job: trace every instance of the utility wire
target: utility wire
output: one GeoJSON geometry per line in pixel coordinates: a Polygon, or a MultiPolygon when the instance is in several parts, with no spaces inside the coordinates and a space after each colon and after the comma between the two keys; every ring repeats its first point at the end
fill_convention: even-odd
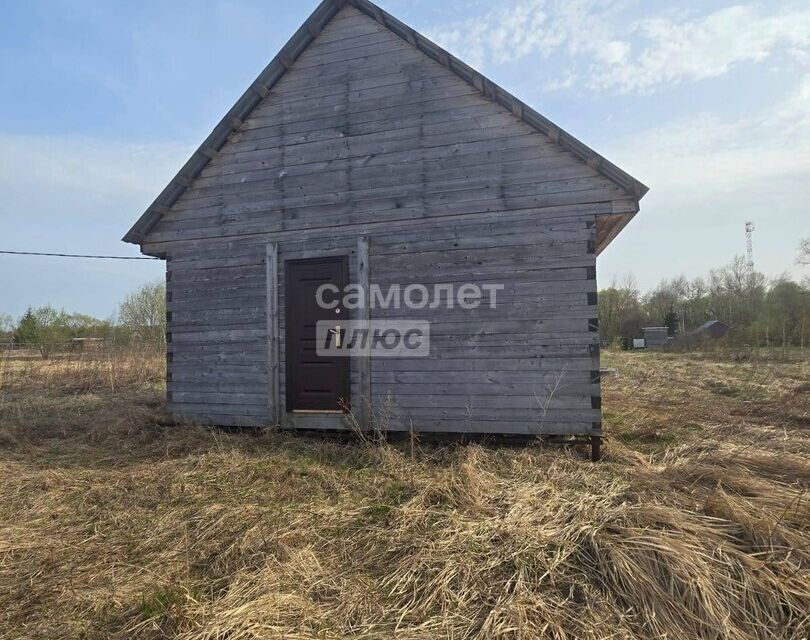
{"type": "Polygon", "coordinates": [[[35,256],[61,257],[70,258],[99,259],[133,260],[159,260],[159,258],[151,257],[129,256],[92,255],[72,254],[55,253],[35,252],[12,251],[0,250],[0,254],[14,255],[35,256]]]}

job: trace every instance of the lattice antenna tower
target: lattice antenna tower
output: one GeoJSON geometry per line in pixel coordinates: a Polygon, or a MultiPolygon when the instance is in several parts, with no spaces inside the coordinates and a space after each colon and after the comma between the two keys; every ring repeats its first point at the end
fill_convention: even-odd
{"type": "Polygon", "coordinates": [[[755,231],[755,227],[754,223],[749,221],[745,223],[746,240],[747,262],[749,269],[754,269],[753,248],[753,232],[755,231]]]}

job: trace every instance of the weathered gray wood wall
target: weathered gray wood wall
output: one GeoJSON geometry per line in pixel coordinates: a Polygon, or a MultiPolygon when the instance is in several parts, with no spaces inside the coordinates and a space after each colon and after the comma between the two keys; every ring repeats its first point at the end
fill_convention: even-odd
{"type": "MultiPolygon", "coordinates": [[[[267,244],[277,242],[279,263],[296,258],[349,254],[353,282],[358,276],[358,238],[368,237],[370,281],[377,284],[504,283],[497,308],[423,310],[406,313],[374,309],[371,317],[407,317],[432,320],[432,355],[424,359],[371,359],[370,380],[376,413],[385,413],[389,427],[444,431],[588,433],[599,423],[598,336],[591,321],[596,318],[595,247],[597,220],[614,212],[614,202],[628,198],[621,189],[434,61],[351,7],[336,16],[146,238],[144,251],[167,256],[170,409],[190,419],[222,424],[252,425],[269,423],[271,407],[268,319],[267,244]]],[[[284,270],[278,267],[279,399],[284,406],[284,270]]],[[[357,406],[361,379],[369,375],[354,361],[351,388],[357,406]]]]}

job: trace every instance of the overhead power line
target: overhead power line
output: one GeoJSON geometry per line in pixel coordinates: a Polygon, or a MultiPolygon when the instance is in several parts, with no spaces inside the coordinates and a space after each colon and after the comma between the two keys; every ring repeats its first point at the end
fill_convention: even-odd
{"type": "Polygon", "coordinates": [[[95,259],[135,260],[159,260],[159,258],[152,257],[130,256],[93,255],[35,252],[13,251],[0,250],[0,254],[28,256],[40,256],[55,257],[72,258],[95,259]]]}

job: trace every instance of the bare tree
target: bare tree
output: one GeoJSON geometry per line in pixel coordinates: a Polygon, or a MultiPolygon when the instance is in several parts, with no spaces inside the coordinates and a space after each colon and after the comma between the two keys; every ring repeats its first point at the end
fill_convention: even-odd
{"type": "Polygon", "coordinates": [[[14,329],[15,325],[14,319],[11,315],[4,313],[0,313],[0,333],[10,333],[14,329]]]}
{"type": "Polygon", "coordinates": [[[604,340],[611,342],[624,336],[633,335],[641,329],[643,313],[640,306],[638,285],[632,274],[626,274],[619,283],[614,277],[609,288],[601,291],[599,295],[599,317],[600,337],[604,340]]]}
{"type": "Polygon", "coordinates": [[[801,265],[810,265],[810,238],[807,238],[800,241],[799,248],[799,254],[796,260],[797,263],[801,265]]]}
{"type": "Polygon", "coordinates": [[[763,307],[767,285],[765,276],[751,268],[742,256],[736,256],[728,265],[710,272],[709,296],[711,313],[715,318],[722,319],[733,325],[743,324],[748,326],[757,316],[763,307]]]}
{"type": "Polygon", "coordinates": [[[162,344],[165,339],[165,323],[166,319],[165,288],[164,282],[158,282],[145,284],[124,299],[119,308],[119,323],[130,330],[134,338],[156,344],[162,344]]]}

